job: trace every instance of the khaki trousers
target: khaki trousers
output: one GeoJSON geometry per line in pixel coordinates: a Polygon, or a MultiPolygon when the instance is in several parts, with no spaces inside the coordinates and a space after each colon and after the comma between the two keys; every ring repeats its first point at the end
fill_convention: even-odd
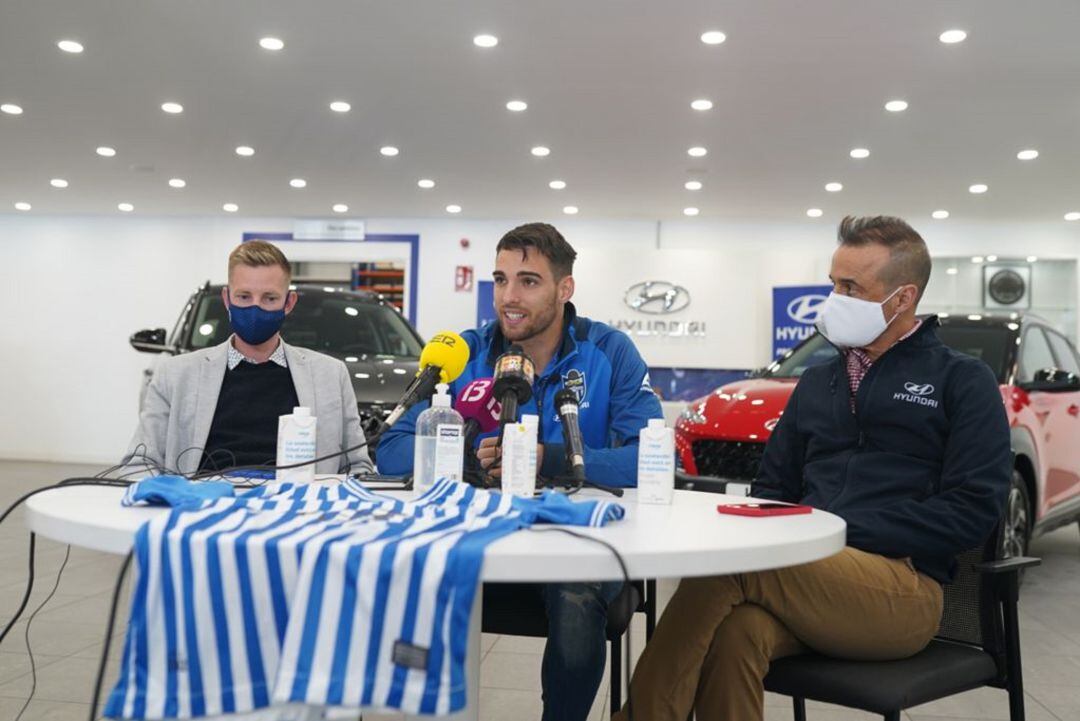
{"type": "MultiPolygon", "coordinates": [[[[940,584],[915,570],[908,559],[891,559],[848,547],[830,558],[798,566],[767,571],[725,576],[684,579],[667,607],[633,674],[630,691],[634,721],[685,721],[692,709],[699,721],[758,721],[763,718],[764,683],[770,661],[810,649],[826,655],[856,660],[883,660],[904,658],[920,651],[935,635],[941,618],[943,597],[940,584]]],[[[614,718],[628,721],[626,705],[614,718]]]]}

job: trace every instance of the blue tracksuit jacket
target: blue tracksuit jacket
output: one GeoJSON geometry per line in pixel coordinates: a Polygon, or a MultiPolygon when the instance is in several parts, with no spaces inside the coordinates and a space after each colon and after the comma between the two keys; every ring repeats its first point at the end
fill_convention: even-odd
{"type": "MultiPolygon", "coordinates": [[[[533,399],[521,407],[519,413],[540,415],[538,438],[545,448],[540,475],[551,477],[565,474],[565,454],[561,425],[554,403],[555,393],[564,386],[577,391],[580,405],[580,426],[586,449],[585,460],[587,477],[594,482],[613,486],[632,487],[636,485],[637,449],[640,431],[650,418],[662,418],[661,406],[650,385],[647,366],[630,339],[623,333],[602,323],[578,316],[572,304],[567,303],[564,318],[565,335],[558,353],[537,378],[533,387],[533,399]]],[[[397,475],[412,473],[416,417],[430,405],[424,401],[413,407],[381,438],[376,455],[379,472],[397,475]]],[[[470,360],[463,373],[450,387],[453,398],[473,379],[493,376],[494,360],[509,347],[496,321],[462,334],[469,346],[470,360]]]]}

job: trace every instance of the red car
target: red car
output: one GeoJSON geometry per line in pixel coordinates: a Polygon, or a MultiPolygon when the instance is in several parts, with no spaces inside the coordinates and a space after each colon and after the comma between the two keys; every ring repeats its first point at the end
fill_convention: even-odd
{"type": "MultiPolygon", "coordinates": [[[[1006,556],[1024,555],[1030,538],[1080,519],[1080,356],[1069,341],[1044,321],[1031,315],[953,317],[942,314],[938,335],[946,345],[984,360],[996,372],[1010,423],[1015,462],[1003,544],[1006,556]]],[[[685,472],[748,484],[756,476],[765,445],[799,377],[809,367],[831,360],[839,351],[817,333],[751,378],[727,384],[690,404],[676,424],[676,449],[685,472]]]]}

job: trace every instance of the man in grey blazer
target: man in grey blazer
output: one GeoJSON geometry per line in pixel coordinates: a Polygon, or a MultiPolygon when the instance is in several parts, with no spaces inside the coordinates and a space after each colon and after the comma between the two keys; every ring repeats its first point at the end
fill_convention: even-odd
{"type": "Polygon", "coordinates": [[[233,334],[224,344],[166,359],[154,372],[141,409],[139,424],[123,462],[131,466],[143,462],[169,472],[189,473],[269,463],[275,460],[278,416],[292,412],[293,406],[306,406],[317,419],[317,457],[338,453],[343,454],[316,463],[316,473],[373,472],[373,467],[366,449],[354,392],[345,364],[321,353],[285,344],[278,330],[299,299],[289,288],[291,269],[283,253],[276,246],[257,240],[239,245],[229,256],[229,282],[221,296],[228,309],[233,334]]]}

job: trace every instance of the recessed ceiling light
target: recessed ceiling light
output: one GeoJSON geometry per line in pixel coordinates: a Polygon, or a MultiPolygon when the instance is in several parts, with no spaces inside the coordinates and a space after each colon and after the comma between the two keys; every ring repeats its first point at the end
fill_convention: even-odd
{"type": "Polygon", "coordinates": [[[549,182],[549,188],[556,190],[561,190],[566,188],[566,182],[561,180],[553,180],[549,182]]]}
{"type": "Polygon", "coordinates": [[[579,208],[576,206],[569,205],[563,207],[563,213],[569,215],[574,215],[579,212],[579,208]]]}
{"type": "Polygon", "coordinates": [[[953,30],[948,30],[940,34],[939,39],[942,43],[949,44],[953,44],[961,42],[965,40],[968,34],[963,30],[957,29],[951,29],[953,30]]]}
{"type": "Polygon", "coordinates": [[[499,42],[497,37],[489,34],[481,34],[474,37],[473,41],[476,46],[483,48],[491,48],[496,46],[499,42]]]}
{"type": "Polygon", "coordinates": [[[958,274],[958,268],[954,267],[950,267],[946,269],[946,273],[950,275],[954,275],[958,274]]]}
{"type": "Polygon", "coordinates": [[[683,214],[687,216],[697,216],[699,213],[699,209],[696,207],[687,207],[683,209],[683,214]]]}
{"type": "Polygon", "coordinates": [[[702,42],[709,45],[718,45],[723,43],[726,39],[726,35],[722,32],[713,30],[714,31],[708,31],[699,36],[702,42]]]}
{"type": "Polygon", "coordinates": [[[707,99],[696,99],[691,102],[691,108],[698,111],[706,111],[712,109],[714,105],[712,101],[707,99]]]}
{"type": "Polygon", "coordinates": [[[1076,221],[1080,220],[1080,212],[1069,212],[1064,215],[1064,219],[1067,221],[1076,221]]]}
{"type": "Polygon", "coordinates": [[[508,102],[507,101],[506,106],[507,110],[514,112],[521,112],[527,109],[528,106],[526,102],[521,100],[512,100],[508,102]]]}
{"type": "Polygon", "coordinates": [[[236,154],[245,157],[249,157],[254,155],[255,151],[253,147],[247,146],[242,145],[235,148],[236,154]]]}
{"type": "Polygon", "coordinates": [[[687,149],[687,154],[692,157],[704,157],[708,152],[706,148],[699,146],[695,146],[687,149]]]}
{"type": "Polygon", "coordinates": [[[168,185],[173,188],[180,189],[186,187],[186,181],[180,178],[173,178],[168,180],[168,185]]]}
{"type": "Polygon", "coordinates": [[[224,203],[222,208],[225,212],[234,213],[239,210],[239,206],[234,203],[224,203]]]}
{"type": "Polygon", "coordinates": [[[65,52],[74,54],[83,53],[84,48],[82,44],[73,40],[62,40],[57,43],[58,48],[65,52]]]}
{"type": "Polygon", "coordinates": [[[50,180],[50,185],[55,188],[66,188],[70,185],[66,179],[58,178],[54,178],[50,180]]]}
{"type": "Polygon", "coordinates": [[[134,211],[134,205],[130,203],[124,203],[122,202],[117,205],[118,210],[122,212],[130,212],[134,211]]]}
{"type": "Polygon", "coordinates": [[[836,182],[830,182],[825,185],[825,190],[828,192],[838,192],[842,191],[843,187],[842,183],[836,182]]]}
{"type": "Polygon", "coordinates": [[[446,206],[445,211],[452,214],[459,214],[462,210],[462,206],[455,204],[451,204],[446,206]]]}
{"type": "Polygon", "coordinates": [[[335,112],[342,113],[348,113],[351,109],[351,104],[345,101],[334,101],[329,104],[330,109],[335,112]]]}
{"type": "Polygon", "coordinates": [[[684,183],[685,189],[693,191],[697,191],[702,189],[703,185],[700,181],[695,180],[691,180],[684,183]]]}
{"type": "Polygon", "coordinates": [[[540,157],[545,157],[549,155],[551,151],[548,147],[544,146],[535,146],[530,151],[533,156],[540,157]]]}
{"type": "Polygon", "coordinates": [[[976,264],[980,264],[984,262],[984,258],[981,256],[975,256],[971,257],[971,262],[976,264]]]}
{"type": "Polygon", "coordinates": [[[417,183],[418,187],[424,189],[430,189],[435,187],[435,181],[428,179],[420,179],[417,183]]]}
{"type": "Polygon", "coordinates": [[[400,151],[397,147],[393,146],[384,146],[380,148],[380,153],[384,156],[389,157],[393,157],[398,155],[400,151]]]}
{"type": "Polygon", "coordinates": [[[950,215],[949,211],[943,209],[939,209],[932,212],[932,218],[939,220],[947,219],[950,215]]]}
{"type": "Polygon", "coordinates": [[[19,105],[8,103],[0,104],[0,112],[11,115],[21,115],[23,112],[23,108],[19,105]]]}
{"type": "Polygon", "coordinates": [[[821,217],[823,214],[823,210],[819,208],[811,208],[806,211],[806,214],[808,217],[815,218],[821,217]]]}
{"type": "Polygon", "coordinates": [[[98,146],[95,151],[99,156],[106,157],[113,157],[116,155],[116,151],[114,148],[107,146],[98,146]]]}
{"type": "Polygon", "coordinates": [[[306,187],[307,183],[306,179],[298,178],[294,178],[289,181],[290,186],[298,189],[306,187]]]}
{"type": "Polygon", "coordinates": [[[1025,260],[1029,263],[1033,263],[1037,262],[1038,258],[1037,256],[1033,255],[1029,255],[1025,260]]]}
{"type": "Polygon", "coordinates": [[[973,194],[978,194],[987,193],[988,187],[986,184],[978,183],[969,186],[969,192],[973,194]]]}
{"type": "Polygon", "coordinates": [[[161,109],[165,112],[171,114],[178,114],[183,112],[183,107],[181,104],[174,102],[166,102],[161,105],[161,109]]]}
{"type": "Polygon", "coordinates": [[[264,37],[259,40],[259,44],[264,50],[277,51],[284,49],[284,43],[281,39],[274,37],[264,37]]]}
{"type": "Polygon", "coordinates": [[[334,204],[332,207],[333,212],[338,213],[344,213],[348,212],[349,208],[347,204],[338,203],[340,204],[334,204]]]}
{"type": "Polygon", "coordinates": [[[1036,149],[1025,149],[1017,153],[1017,158],[1021,160],[1033,160],[1039,157],[1039,153],[1036,149]]]}
{"type": "Polygon", "coordinates": [[[908,108],[908,104],[906,101],[897,99],[889,101],[885,104],[885,109],[890,112],[902,112],[908,108]]]}
{"type": "Polygon", "coordinates": [[[32,209],[31,204],[26,202],[15,202],[14,205],[15,208],[20,211],[28,211],[32,209]]]}
{"type": "Polygon", "coordinates": [[[869,157],[870,153],[869,149],[863,148],[854,148],[849,152],[850,157],[856,159],[864,159],[869,157]]]}

